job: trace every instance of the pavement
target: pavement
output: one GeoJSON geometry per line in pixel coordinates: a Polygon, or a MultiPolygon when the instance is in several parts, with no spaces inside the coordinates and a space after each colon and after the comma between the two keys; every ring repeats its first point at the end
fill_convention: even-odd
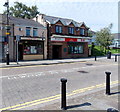
{"type": "MultiPolygon", "coordinates": [[[[70,98],[67,98],[66,105],[67,105],[66,110],[75,110],[79,110],[79,112],[85,112],[89,110],[91,112],[98,112],[102,110],[102,112],[119,112],[120,108],[118,97],[120,97],[120,92],[118,88],[119,87],[120,87],[120,85],[118,86],[116,86],[111,88],[111,93],[110,95],[106,95],[105,93],[105,89],[100,90],[95,92],[96,91],[92,92],[87,92],[83,94],[79,94],[78,96],[70,98]]],[[[45,106],[40,108],[36,108],[35,110],[62,110],[61,107],[61,101],[51,104],[45,106]]],[[[71,111],[73,112],[75,111],[71,111]]]]}
{"type": "MultiPolygon", "coordinates": [[[[26,66],[41,65],[49,65],[54,64],[69,63],[79,62],[90,61],[94,61],[95,59],[95,57],[87,57],[89,58],[84,58],[70,59],[64,59],[54,60],[56,59],[52,60],[43,60],[29,61],[21,61],[17,63],[15,62],[10,62],[9,65],[6,65],[5,61],[4,63],[0,63],[0,68],[13,67],[26,66]]],[[[99,56],[97,57],[97,61],[100,60],[105,60],[106,59],[107,61],[107,57],[105,56],[99,56]]],[[[115,55],[111,56],[111,59],[114,60],[115,56],[113,56],[115,55]]]]}

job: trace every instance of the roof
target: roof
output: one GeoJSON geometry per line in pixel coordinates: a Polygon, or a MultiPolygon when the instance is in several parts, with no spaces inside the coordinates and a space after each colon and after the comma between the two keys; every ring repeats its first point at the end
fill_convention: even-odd
{"type": "MultiPolygon", "coordinates": [[[[27,19],[19,18],[11,16],[9,18],[9,22],[12,24],[18,25],[27,26],[32,27],[30,26],[35,27],[45,27],[43,25],[38,22],[35,21],[31,19],[27,19]]],[[[6,16],[5,14],[4,16],[6,16]]]]}
{"type": "Polygon", "coordinates": [[[67,26],[72,23],[73,23],[75,27],[79,27],[84,24],[86,28],[88,28],[85,24],[84,22],[80,22],[80,23],[75,21],[71,19],[63,18],[51,16],[48,16],[44,14],[40,14],[44,16],[42,17],[51,24],[55,24],[56,22],[61,21],[62,24],[66,26],[67,26]]]}
{"type": "Polygon", "coordinates": [[[120,39],[120,33],[115,33],[113,34],[112,34],[114,39],[120,39]]]}
{"type": "Polygon", "coordinates": [[[43,25],[38,22],[35,21],[31,19],[26,19],[13,17],[11,15],[10,20],[10,21],[16,25],[30,26],[39,27],[45,27],[43,25]]]}

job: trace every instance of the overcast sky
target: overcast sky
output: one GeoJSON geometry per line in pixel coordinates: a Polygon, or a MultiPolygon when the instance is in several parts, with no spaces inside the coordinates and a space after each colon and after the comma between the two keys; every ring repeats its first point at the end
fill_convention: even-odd
{"type": "MultiPolygon", "coordinates": [[[[60,1],[56,0],[9,0],[10,4],[10,6],[13,6],[15,1],[21,2],[27,5],[28,6],[37,5],[38,9],[40,12],[48,15],[61,17],[65,18],[69,18],[74,20],[80,22],[84,21],[86,25],[92,29],[92,30],[97,31],[107,26],[111,23],[113,23],[112,33],[117,33],[118,31],[118,1],[120,0],[58,0],[60,1]]],[[[8,0],[0,0],[0,13],[4,12],[2,11],[5,10],[7,9],[2,5],[8,0]]]]}

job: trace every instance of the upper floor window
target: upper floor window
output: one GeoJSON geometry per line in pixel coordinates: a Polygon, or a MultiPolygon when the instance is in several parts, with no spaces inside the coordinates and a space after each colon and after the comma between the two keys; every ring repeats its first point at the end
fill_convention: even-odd
{"type": "Polygon", "coordinates": [[[30,32],[31,28],[30,27],[26,27],[26,36],[30,36],[30,32]]]}
{"type": "Polygon", "coordinates": [[[85,30],[82,28],[80,28],[80,35],[85,35],[85,30]]]}
{"type": "Polygon", "coordinates": [[[33,28],[33,36],[38,36],[38,29],[37,28],[33,28]]]}
{"type": "Polygon", "coordinates": [[[55,28],[56,33],[62,33],[62,26],[58,26],[58,24],[55,28]]]}
{"type": "Polygon", "coordinates": [[[68,33],[70,34],[74,34],[74,27],[68,27],[68,33]]]}

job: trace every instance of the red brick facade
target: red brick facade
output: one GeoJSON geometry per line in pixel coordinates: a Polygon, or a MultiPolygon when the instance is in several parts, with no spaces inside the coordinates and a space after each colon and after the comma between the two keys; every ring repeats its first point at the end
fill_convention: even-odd
{"type": "MultiPolygon", "coordinates": [[[[51,34],[56,34],[55,30],[55,26],[58,25],[62,26],[62,35],[69,35],[68,32],[68,27],[74,27],[74,36],[82,36],[84,35],[80,35],[80,30],[76,30],[79,29],[81,28],[79,28],[74,26],[74,24],[73,23],[69,24],[71,25],[65,26],[59,21],[55,24],[52,24],[51,27],[51,34]]],[[[80,27],[84,29],[85,29],[85,35],[83,36],[88,36],[88,30],[84,25],[84,24],[80,27]]]]}
{"type": "Polygon", "coordinates": [[[48,40],[47,45],[48,45],[47,49],[48,59],[58,59],[69,58],[73,58],[88,57],[88,41],[89,37],[88,36],[88,32],[89,28],[86,26],[84,22],[79,23],[71,19],[55,17],[51,16],[48,16],[44,14],[40,14],[37,18],[36,20],[45,26],[47,26],[47,34],[48,40]]]}
{"type": "MultiPolygon", "coordinates": [[[[80,44],[84,45],[83,51],[84,51],[83,53],[79,54],[69,54],[68,51],[68,42],[58,42],[60,41],[54,42],[50,41],[48,45],[49,45],[48,47],[49,49],[49,53],[48,51],[49,57],[47,58],[52,59],[54,59],[53,52],[54,52],[53,50],[53,46],[60,46],[59,53],[59,57],[60,59],[67,58],[77,58],[84,57],[88,57],[88,43],[86,42],[77,42],[77,44],[82,45],[80,44]]],[[[75,25],[71,23],[69,26],[64,26],[59,20],[56,24],[52,24],[50,28],[50,34],[51,36],[55,34],[57,34],[55,29],[56,25],[62,26],[62,33],[57,35],[73,36],[79,36],[83,37],[81,36],[87,37],[88,35],[88,29],[83,25],[80,27],[85,29],[85,35],[80,35],[80,30],[77,30],[78,28],[74,26],[75,25]],[[68,31],[68,27],[74,27],[74,35],[69,35],[68,31]]]]}

